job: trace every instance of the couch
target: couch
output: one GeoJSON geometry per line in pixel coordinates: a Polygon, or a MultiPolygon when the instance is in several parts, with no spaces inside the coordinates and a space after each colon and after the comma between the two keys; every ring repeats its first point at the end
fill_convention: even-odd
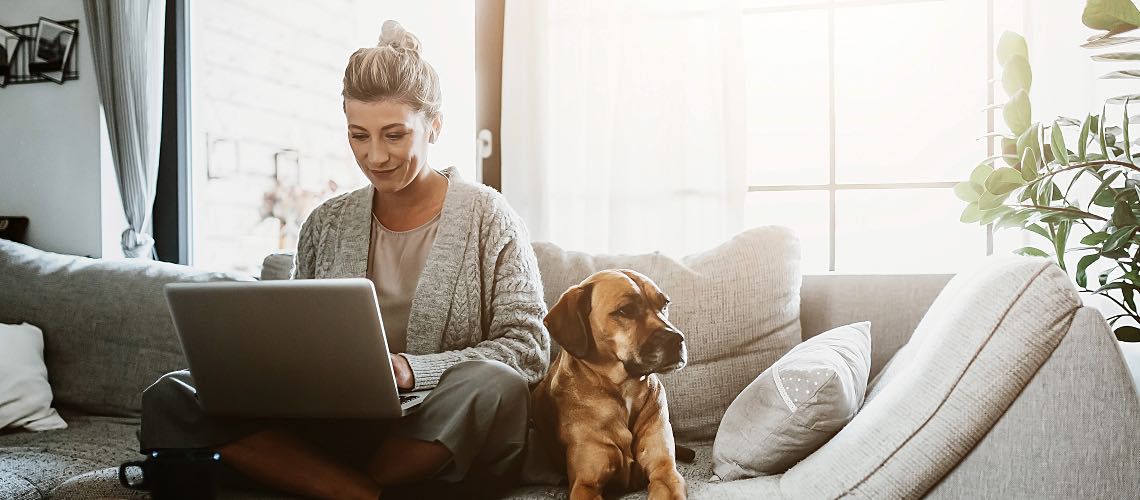
{"type": "MultiPolygon", "coordinates": [[[[864,320],[872,321],[872,380],[863,409],[835,438],[783,475],[725,482],[711,481],[711,440],[679,439],[698,452],[695,462],[678,464],[693,498],[1106,498],[1140,498],[1140,424],[1140,404],[1117,345],[1100,313],[1082,304],[1064,272],[1041,258],[994,259],[976,270],[954,277],[947,275],[812,275],[796,276],[797,330],[804,340],[836,326],[864,320]]],[[[162,373],[185,366],[160,290],[171,281],[249,280],[254,278],[156,262],[93,259],[50,253],[0,239],[0,323],[30,322],[44,329],[46,362],[57,408],[70,427],[41,433],[0,431],[0,498],[76,498],[141,496],[117,485],[117,464],[139,458],[136,436],[141,390],[162,373]]],[[[535,243],[549,303],[586,267],[623,263],[651,274],[659,255],[593,259],[535,243]]],[[[527,485],[510,492],[510,498],[565,498],[565,488],[527,485]]],[[[287,276],[289,255],[267,257],[262,279],[287,276]]],[[[226,495],[235,498],[273,498],[267,491],[231,491],[226,495]]],[[[674,313],[672,320],[680,326],[688,321],[674,313]]]]}

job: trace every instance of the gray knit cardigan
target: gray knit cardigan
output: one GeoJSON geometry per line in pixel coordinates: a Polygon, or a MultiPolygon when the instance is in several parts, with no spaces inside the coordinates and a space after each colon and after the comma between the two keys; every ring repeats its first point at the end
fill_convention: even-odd
{"type": "MultiPolygon", "coordinates": [[[[434,241],[414,293],[407,328],[407,358],[414,374],[416,390],[435,387],[444,370],[464,360],[489,359],[501,361],[515,369],[531,384],[541,379],[548,368],[550,341],[542,322],[546,312],[538,265],[525,226],[501,194],[486,186],[466,181],[452,169],[441,171],[450,181],[434,241]]],[[[326,201],[311,213],[301,228],[292,274],[293,279],[366,277],[374,187],[369,185],[326,201]]]]}

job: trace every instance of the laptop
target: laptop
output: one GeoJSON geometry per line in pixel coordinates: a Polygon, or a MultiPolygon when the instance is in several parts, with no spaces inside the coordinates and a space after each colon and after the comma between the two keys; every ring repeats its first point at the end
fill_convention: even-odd
{"type": "Polygon", "coordinates": [[[220,416],[338,418],[396,418],[410,413],[423,401],[429,391],[398,392],[373,283],[365,278],[229,282],[171,283],[164,286],[167,303],[197,389],[199,401],[206,413],[220,416]]]}

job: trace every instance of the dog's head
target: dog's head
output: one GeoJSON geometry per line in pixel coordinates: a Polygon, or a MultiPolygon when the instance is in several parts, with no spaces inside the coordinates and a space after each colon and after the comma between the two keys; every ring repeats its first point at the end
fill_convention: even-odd
{"type": "Polygon", "coordinates": [[[611,270],[597,272],[562,294],[557,304],[549,312],[543,322],[553,338],[567,354],[588,362],[603,363],[619,362],[631,376],[639,377],[654,373],[664,373],[682,368],[688,362],[684,335],[668,320],[668,307],[670,300],[651,279],[632,270],[611,270]]]}

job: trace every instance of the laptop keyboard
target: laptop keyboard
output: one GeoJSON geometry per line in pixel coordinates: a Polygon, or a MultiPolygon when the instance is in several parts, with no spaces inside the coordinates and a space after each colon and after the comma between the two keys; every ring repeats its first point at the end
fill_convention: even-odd
{"type": "Polygon", "coordinates": [[[408,402],[413,401],[421,397],[419,396],[421,395],[400,395],[399,400],[400,398],[400,403],[401,405],[408,402]]]}

